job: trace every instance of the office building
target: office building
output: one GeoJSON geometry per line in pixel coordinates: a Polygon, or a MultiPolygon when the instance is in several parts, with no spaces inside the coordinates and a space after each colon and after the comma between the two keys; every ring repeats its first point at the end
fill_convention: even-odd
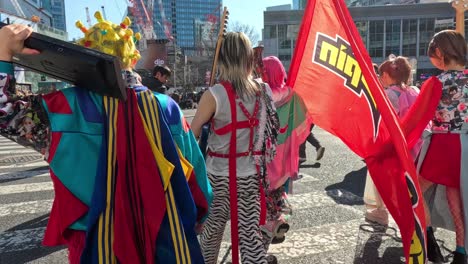
{"type": "MultiPolygon", "coordinates": [[[[28,25],[30,25],[35,32],[66,41],[68,37],[66,32],[62,30],[53,27],[53,16],[39,0],[0,0],[0,21],[4,22],[28,25]]],[[[33,92],[37,92],[44,88],[51,86],[52,84],[58,88],[62,87],[66,84],[37,73],[19,68],[16,68],[15,75],[17,85],[21,85],[29,88],[33,92]]]]}
{"type": "MultiPolygon", "coordinates": [[[[455,11],[448,2],[428,1],[418,3],[404,4],[408,1],[384,0],[363,0],[361,1],[353,1],[349,9],[354,21],[370,55],[375,63],[379,63],[386,59],[390,54],[400,55],[416,59],[416,74],[415,79],[423,79],[430,75],[438,72],[431,64],[426,54],[428,43],[435,33],[444,29],[455,29],[455,11]],[[391,2],[385,6],[381,4],[391,2]]],[[[303,14],[303,10],[271,11],[266,10],[264,14],[264,28],[263,41],[265,48],[264,52],[265,56],[272,55],[278,56],[288,69],[294,50],[298,31],[303,14]]]]}
{"type": "Polygon", "coordinates": [[[305,7],[307,3],[307,0],[293,0],[293,9],[296,10],[303,10],[305,7]]]}
{"type": "MultiPolygon", "coordinates": [[[[202,24],[204,28],[209,27],[209,28],[218,29],[219,21],[222,11],[222,0],[162,0],[162,7],[160,7],[156,4],[153,10],[153,19],[155,32],[158,38],[165,38],[164,25],[168,26],[177,46],[179,46],[186,55],[194,55],[200,46],[201,37],[196,35],[197,29],[199,33],[202,24]],[[162,18],[163,14],[166,17],[164,22],[162,18]]],[[[206,37],[206,30],[203,28],[204,34],[206,37]]]]}
{"type": "Polygon", "coordinates": [[[47,10],[52,14],[52,26],[57,29],[59,29],[63,31],[66,31],[66,24],[65,5],[64,0],[44,0],[45,3],[45,1],[49,1],[48,5],[46,9],[47,10]]]}
{"type": "Polygon", "coordinates": [[[0,9],[2,12],[10,14],[18,17],[25,18],[31,20],[32,16],[38,16],[40,19],[40,24],[42,24],[62,31],[66,31],[66,27],[65,10],[64,0],[0,0],[0,9]]]}

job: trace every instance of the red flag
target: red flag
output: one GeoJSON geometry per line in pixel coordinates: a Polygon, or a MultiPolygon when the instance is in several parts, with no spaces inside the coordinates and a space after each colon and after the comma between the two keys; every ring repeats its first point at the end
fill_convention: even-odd
{"type": "MultiPolygon", "coordinates": [[[[422,198],[413,161],[410,155],[403,131],[412,139],[419,136],[431,117],[430,111],[415,113],[415,106],[428,105],[429,91],[438,84],[433,78],[425,84],[422,93],[427,92],[418,99],[410,112],[421,119],[409,118],[402,124],[403,132],[392,107],[385,95],[383,89],[374,72],[370,58],[343,0],[310,0],[305,11],[288,78],[289,85],[304,99],[308,113],[315,124],[337,136],[354,152],[365,159],[370,173],[387,207],[400,229],[407,263],[426,263],[425,242],[425,222],[422,198]]],[[[429,103],[435,109],[437,98],[429,103]]]]}

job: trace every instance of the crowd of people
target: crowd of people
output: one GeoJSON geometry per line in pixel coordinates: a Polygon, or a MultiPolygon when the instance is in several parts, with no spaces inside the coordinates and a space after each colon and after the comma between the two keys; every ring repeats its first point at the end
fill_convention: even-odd
{"type": "MultiPolygon", "coordinates": [[[[165,66],[154,67],[153,75],[156,83],[145,86],[133,68],[140,56],[136,49],[128,17],[120,25],[105,21],[98,11],[95,16],[99,22],[91,28],[79,27],[86,35],[80,43],[93,43],[92,48],[120,56],[127,84],[127,101],[122,101],[75,87],[40,96],[32,96],[15,100],[12,56],[17,53],[34,54],[39,52],[24,47],[24,41],[32,32],[31,28],[21,25],[9,25],[0,29],[0,106],[5,128],[20,124],[28,138],[36,136],[42,128],[48,137],[50,169],[56,195],[44,241],[49,246],[67,245],[70,263],[118,262],[123,263],[217,263],[227,221],[231,220],[232,263],[278,263],[276,256],[268,254],[269,244],[283,242],[290,227],[288,220],[292,210],[287,198],[293,180],[297,175],[300,164],[306,160],[305,150],[306,142],[312,143],[317,152],[316,161],[323,157],[325,149],[313,135],[310,125],[297,143],[285,149],[283,126],[294,124],[288,118],[297,111],[304,111],[298,103],[285,120],[280,113],[286,104],[300,100],[292,88],[285,85],[286,71],[277,57],[264,57],[264,69],[268,82],[254,78],[254,52],[247,36],[239,32],[229,32],[223,38],[217,63],[219,67],[218,83],[203,93],[190,126],[177,103],[166,94],[166,83],[172,72],[165,66]],[[199,148],[198,141],[206,123],[211,124],[207,141],[206,159],[199,148]],[[290,160],[276,160],[287,156],[290,160]]],[[[468,173],[468,108],[467,44],[463,36],[455,31],[445,30],[436,34],[429,43],[428,56],[435,67],[443,71],[438,77],[443,86],[443,92],[432,121],[424,134],[410,151],[418,168],[422,192],[434,184],[444,185],[456,236],[453,264],[467,263],[465,247],[466,199],[462,192],[467,186],[459,181],[468,173]]],[[[410,85],[411,66],[403,56],[392,56],[376,67],[376,73],[398,117],[404,117],[418,97],[419,89],[410,85]]],[[[365,184],[366,219],[388,226],[389,214],[369,176],[365,184]]],[[[443,261],[431,224],[430,208],[426,205],[428,260],[435,262],[443,261]]]]}
{"type": "Polygon", "coordinates": [[[45,155],[46,153],[48,142],[48,131],[45,118],[41,113],[40,109],[41,107],[37,95],[32,93],[30,90],[16,89],[15,79],[0,73],[0,133],[24,145],[30,146],[45,155]]]}

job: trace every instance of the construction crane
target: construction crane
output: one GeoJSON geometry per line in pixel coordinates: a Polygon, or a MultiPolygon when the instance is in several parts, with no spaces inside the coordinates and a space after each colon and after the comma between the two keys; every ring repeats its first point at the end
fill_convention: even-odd
{"type": "Polygon", "coordinates": [[[87,7],[85,8],[86,14],[86,20],[88,24],[88,27],[91,27],[92,26],[91,21],[90,15],[89,12],[89,8],[87,7]]]}
{"type": "MultiPolygon", "coordinates": [[[[129,10],[134,19],[134,23],[139,27],[142,32],[142,38],[139,42],[146,46],[146,40],[152,39],[156,38],[153,27],[153,22],[152,17],[153,9],[150,9],[150,12],[148,12],[147,5],[141,0],[129,0],[129,10]]],[[[152,1],[148,1],[148,2],[152,7],[152,1]]]]}
{"type": "Polygon", "coordinates": [[[203,54],[205,49],[208,47],[214,46],[216,33],[215,35],[214,33],[216,28],[219,23],[219,19],[222,7],[222,3],[220,3],[210,13],[204,15],[206,20],[206,22],[210,23],[209,26],[209,30],[207,33],[206,39],[202,39],[204,38],[202,37],[199,38],[199,43],[197,43],[197,52],[201,55],[203,54]],[[208,41],[208,43],[204,42],[208,41]]]}
{"type": "Polygon", "coordinates": [[[107,20],[106,14],[104,6],[101,6],[102,13],[105,20],[107,20]]]}
{"type": "Polygon", "coordinates": [[[219,19],[220,11],[222,7],[222,3],[221,3],[210,13],[205,15],[207,21],[212,23],[215,24],[216,24],[219,19]]]}
{"type": "MultiPolygon", "coordinates": [[[[169,41],[174,41],[174,39],[172,35],[172,23],[166,19],[166,18],[163,5],[162,2],[162,0],[158,0],[158,6],[160,13],[162,25],[158,20],[157,22],[158,24],[162,29],[166,37],[169,41]]],[[[154,4],[154,0],[149,0],[150,2],[148,6],[152,8],[154,4]]]]}

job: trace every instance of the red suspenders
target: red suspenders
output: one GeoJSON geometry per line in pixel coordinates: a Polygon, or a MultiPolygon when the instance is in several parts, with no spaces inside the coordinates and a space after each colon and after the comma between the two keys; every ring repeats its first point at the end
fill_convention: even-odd
{"type": "MultiPolygon", "coordinates": [[[[247,118],[245,121],[237,121],[236,99],[237,97],[230,82],[220,82],[226,90],[230,104],[231,116],[231,123],[217,130],[212,123],[212,128],[214,133],[220,135],[231,133],[230,140],[229,154],[218,153],[208,150],[208,155],[220,158],[229,158],[229,185],[231,213],[231,231],[232,253],[232,264],[238,264],[239,262],[238,251],[239,253],[238,220],[237,191],[237,181],[236,176],[237,158],[240,157],[252,155],[263,155],[262,151],[253,151],[254,143],[254,129],[259,123],[257,117],[260,106],[259,96],[257,97],[252,115],[248,111],[241,101],[239,105],[242,111],[247,118]],[[236,129],[245,129],[250,129],[249,144],[249,148],[247,152],[237,152],[236,129]]],[[[259,184],[261,205],[260,224],[264,224],[266,215],[265,204],[266,204],[264,192],[262,184],[259,184]]],[[[257,165],[257,172],[259,172],[259,168],[257,165]]]]}

